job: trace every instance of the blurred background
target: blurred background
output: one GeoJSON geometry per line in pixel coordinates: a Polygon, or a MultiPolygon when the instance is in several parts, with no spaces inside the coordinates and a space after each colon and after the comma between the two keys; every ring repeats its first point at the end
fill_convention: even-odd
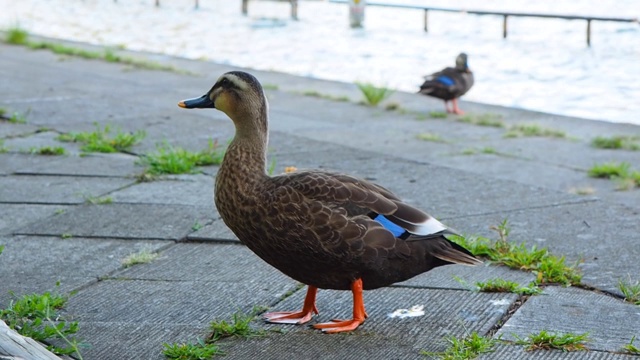
{"type": "MultiPolygon", "coordinates": [[[[640,124],[640,28],[639,23],[591,22],[591,47],[586,44],[586,21],[530,18],[508,18],[508,38],[502,38],[503,17],[498,16],[478,16],[466,13],[429,12],[429,32],[424,31],[424,13],[420,10],[397,9],[367,5],[362,28],[350,28],[348,4],[316,0],[298,1],[298,21],[290,17],[291,5],[287,2],[250,0],[247,17],[241,14],[241,0],[200,0],[196,10],[194,0],[161,0],[157,8],[154,0],[0,0],[0,28],[5,29],[18,26],[35,35],[141,50],[264,70],[272,70],[310,77],[349,82],[368,82],[406,92],[417,92],[423,76],[453,65],[456,54],[466,51],[476,83],[463,100],[514,107],[599,120],[640,124]]],[[[385,3],[482,10],[632,18],[640,18],[640,2],[636,0],[494,0],[482,1],[460,0],[379,0],[385,3]]]]}

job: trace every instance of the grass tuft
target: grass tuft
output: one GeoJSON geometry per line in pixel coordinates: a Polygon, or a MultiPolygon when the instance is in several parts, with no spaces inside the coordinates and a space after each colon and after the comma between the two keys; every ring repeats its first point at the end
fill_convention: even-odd
{"type": "Polygon", "coordinates": [[[596,148],[605,149],[622,149],[636,151],[640,151],[640,136],[617,136],[607,137],[599,136],[591,140],[591,146],[596,148]]]}
{"type": "Polygon", "coordinates": [[[356,82],[357,86],[362,93],[364,97],[367,104],[371,106],[376,106],[383,101],[393,94],[394,91],[388,88],[384,87],[378,87],[370,83],[364,83],[356,82]]]}
{"type": "Polygon", "coordinates": [[[577,268],[577,264],[567,265],[565,257],[558,257],[550,254],[546,248],[539,248],[535,246],[528,247],[525,243],[515,244],[507,240],[510,229],[505,219],[500,225],[491,227],[498,233],[499,239],[495,241],[482,237],[449,236],[451,240],[456,242],[466,248],[475,255],[487,258],[494,263],[504,265],[511,268],[526,271],[530,271],[536,274],[536,284],[558,283],[566,286],[580,284],[582,276],[577,268]]]}
{"type": "Polygon", "coordinates": [[[443,138],[436,134],[430,133],[425,133],[420,133],[416,135],[416,138],[423,141],[427,141],[441,143],[446,143],[447,141],[443,139],[443,138]]]}
{"type": "Polygon", "coordinates": [[[235,337],[246,338],[265,335],[263,330],[256,330],[251,327],[251,323],[255,317],[262,309],[258,308],[254,308],[249,315],[239,311],[233,314],[230,323],[225,320],[213,321],[210,324],[210,329],[212,332],[209,339],[214,342],[220,339],[228,337],[235,337]]]}
{"type": "Polygon", "coordinates": [[[23,45],[27,43],[29,35],[27,31],[19,27],[13,27],[8,29],[6,33],[5,42],[9,44],[18,45],[23,45]]]}
{"type": "Polygon", "coordinates": [[[121,260],[121,264],[126,268],[135,265],[140,264],[144,264],[149,263],[159,257],[159,253],[154,253],[151,249],[146,248],[136,253],[132,253],[121,260]]]}
{"type": "Polygon", "coordinates": [[[172,344],[164,343],[162,352],[166,358],[178,360],[205,360],[210,359],[217,355],[224,355],[224,352],[220,350],[219,346],[214,343],[208,343],[201,339],[200,339],[195,343],[180,343],[172,344]]]}
{"type": "Polygon", "coordinates": [[[446,351],[438,353],[424,351],[421,351],[421,354],[439,358],[443,360],[460,360],[475,359],[481,354],[493,352],[496,344],[498,340],[484,337],[479,335],[476,331],[464,339],[459,339],[454,336],[452,336],[447,339],[450,344],[449,348],[446,351]]]}
{"type": "Polygon", "coordinates": [[[536,124],[518,124],[520,125],[515,125],[509,128],[509,131],[503,136],[507,138],[526,137],[541,137],[562,138],[566,138],[566,134],[565,132],[553,129],[544,128],[536,124]]]}
{"type": "Polygon", "coordinates": [[[635,341],[636,336],[633,336],[630,341],[629,344],[624,345],[623,348],[627,353],[636,355],[640,355],[640,348],[639,348],[632,343],[635,341]]]}
{"type": "Polygon", "coordinates": [[[29,149],[29,153],[34,154],[52,156],[57,156],[64,155],[66,152],[65,148],[58,146],[53,147],[51,146],[42,146],[44,147],[37,148],[33,148],[29,149]]]}
{"type": "Polygon", "coordinates": [[[119,128],[113,136],[110,125],[105,125],[103,129],[95,122],[96,130],[92,132],[83,132],[63,134],[59,135],[57,139],[64,142],[77,142],[82,144],[81,151],[89,152],[112,153],[130,151],[131,147],[140,143],[146,135],[146,131],[140,130],[134,133],[122,132],[119,128]]]}
{"type": "Polygon", "coordinates": [[[46,292],[42,294],[29,294],[11,301],[6,309],[0,310],[0,320],[4,321],[8,327],[16,331],[23,336],[31,338],[37,341],[43,342],[55,339],[62,339],[67,345],[48,345],[47,349],[58,355],[70,355],[75,353],[78,358],[82,359],[79,349],[80,346],[76,338],[71,336],[79,330],[78,322],[68,322],[58,316],[57,311],[64,307],[68,299],[67,297],[53,293],[46,292]]]}
{"type": "Polygon", "coordinates": [[[478,115],[470,115],[472,114],[462,116],[456,119],[461,122],[482,126],[502,128],[507,127],[502,120],[502,116],[498,114],[488,113],[478,115]]]}
{"type": "Polygon", "coordinates": [[[224,150],[219,147],[217,141],[209,141],[208,148],[199,152],[192,152],[180,147],[175,147],[165,142],[157,146],[156,153],[146,154],[139,162],[147,167],[145,173],[153,175],[166,174],[186,174],[195,172],[197,166],[220,165],[224,156],[224,150]]]}
{"type": "Polygon", "coordinates": [[[441,119],[449,117],[447,116],[449,115],[445,112],[439,111],[430,111],[428,114],[430,118],[437,118],[441,119]]]}
{"type": "Polygon", "coordinates": [[[632,303],[636,305],[640,305],[640,281],[633,282],[629,279],[628,281],[623,280],[619,280],[618,287],[624,296],[624,300],[628,302],[632,303]]]}
{"type": "Polygon", "coordinates": [[[531,283],[527,286],[520,286],[517,282],[510,281],[503,279],[497,278],[495,279],[491,279],[486,282],[476,282],[476,286],[479,292],[485,292],[512,293],[523,295],[535,295],[541,293],[541,289],[534,283],[531,283]]]}
{"type": "Polygon", "coordinates": [[[551,333],[543,330],[538,333],[529,335],[525,338],[516,337],[517,341],[515,343],[519,345],[526,345],[526,351],[543,349],[546,350],[555,349],[565,351],[576,351],[587,350],[585,343],[588,339],[588,333],[578,334],[569,333],[563,334],[551,333]]]}
{"type": "Polygon", "coordinates": [[[603,178],[613,180],[616,184],[616,190],[629,190],[640,186],[640,171],[632,170],[630,164],[626,162],[608,162],[610,163],[594,164],[588,171],[588,176],[596,178],[603,178]]]}

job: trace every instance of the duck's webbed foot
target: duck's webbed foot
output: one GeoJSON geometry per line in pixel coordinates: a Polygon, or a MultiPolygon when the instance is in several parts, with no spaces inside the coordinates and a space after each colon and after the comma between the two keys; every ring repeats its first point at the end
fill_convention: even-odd
{"type": "Polygon", "coordinates": [[[264,320],[271,323],[292,324],[302,324],[311,320],[314,314],[318,314],[318,311],[315,302],[317,292],[317,288],[309,285],[302,310],[297,312],[270,312],[263,315],[264,320]]]}

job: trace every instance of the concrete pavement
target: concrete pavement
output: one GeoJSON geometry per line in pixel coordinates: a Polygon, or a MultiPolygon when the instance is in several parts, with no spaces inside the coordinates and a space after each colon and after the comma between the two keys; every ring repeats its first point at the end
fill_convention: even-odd
{"type": "MultiPolygon", "coordinates": [[[[271,109],[270,161],[275,159],[276,173],[288,166],[332,169],[371,179],[387,187],[462,232],[494,237],[488,227],[508,218],[512,227],[511,240],[548,247],[550,251],[574,261],[582,259],[585,288],[552,286],[520,305],[516,294],[471,292],[453,277],[472,283],[498,277],[528,283],[534,275],[497,266],[474,268],[447,265],[398,285],[364,293],[370,319],[353,334],[325,335],[305,326],[268,325],[255,320],[254,327],[272,330],[265,337],[221,340],[227,359],[261,358],[384,359],[424,358],[418,351],[443,351],[448,345],[446,336],[462,337],[474,331],[509,340],[542,330],[590,334],[589,353],[525,352],[521,346],[505,344],[481,359],[634,359],[619,352],[635,336],[640,337],[640,307],[621,301],[618,280],[640,280],[640,190],[616,191],[612,181],[588,178],[585,171],[596,162],[627,161],[640,170],[640,152],[600,149],[588,146],[594,136],[640,134],[639,126],[606,123],[480,104],[462,102],[462,108],[474,116],[489,114],[508,125],[533,123],[567,132],[567,138],[504,138],[505,128],[487,127],[456,121],[456,117],[433,119],[424,114],[442,110],[443,103],[414,94],[396,93],[389,99],[401,108],[393,111],[359,105],[360,94],[354,85],[251,70],[266,87],[271,109]],[[425,316],[403,319],[391,318],[387,314],[416,305],[425,305],[425,316]],[[302,95],[310,90],[333,96],[349,96],[350,102],[302,95]],[[416,139],[419,133],[437,134],[443,141],[433,142],[416,139]],[[591,188],[589,195],[575,195],[575,189],[591,188]]],[[[81,323],[78,337],[91,345],[82,352],[85,359],[162,359],[162,343],[191,341],[207,335],[210,321],[229,318],[237,310],[248,312],[257,305],[278,311],[299,308],[305,295],[297,283],[271,268],[241,245],[219,219],[211,199],[216,166],[204,167],[202,174],[171,176],[152,182],[138,182],[135,176],[144,170],[136,161],[163,141],[192,150],[204,149],[211,138],[224,144],[233,134],[232,123],[218,111],[186,111],[175,106],[178,100],[203,94],[229,66],[139,53],[129,54],[176,66],[193,74],[133,69],[122,65],[67,57],[0,44],[0,107],[28,114],[24,124],[0,120],[0,137],[9,151],[0,155],[0,244],[6,245],[0,260],[0,307],[8,305],[11,290],[18,295],[53,290],[58,280],[62,292],[76,291],[63,311],[64,315],[81,323]],[[145,130],[148,136],[129,153],[80,155],[79,145],[55,140],[60,133],[95,130],[94,122],[128,131],[145,130]],[[124,268],[121,259],[146,248],[161,255],[150,263],[124,268]],[[64,146],[69,154],[58,158],[27,154],[28,148],[46,146],[64,146]],[[111,196],[112,204],[91,205],[87,198],[111,196]]],[[[349,292],[319,291],[317,322],[351,314],[349,292]]]]}

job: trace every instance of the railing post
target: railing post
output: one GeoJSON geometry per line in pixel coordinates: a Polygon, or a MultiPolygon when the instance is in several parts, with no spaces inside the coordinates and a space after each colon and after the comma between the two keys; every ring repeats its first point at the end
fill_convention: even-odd
{"type": "Polygon", "coordinates": [[[590,47],[591,37],[591,19],[587,19],[587,46],[590,47]]]}
{"type": "Polygon", "coordinates": [[[507,38],[507,23],[508,15],[504,15],[503,20],[503,38],[507,38]]]}
{"type": "Polygon", "coordinates": [[[195,0],[195,9],[199,9],[199,0],[195,0]]]}
{"type": "Polygon", "coordinates": [[[427,32],[428,32],[428,9],[424,9],[424,31],[427,32]]]}
{"type": "Polygon", "coordinates": [[[366,0],[349,0],[348,5],[349,3],[349,19],[351,28],[359,28],[363,27],[364,16],[366,3],[366,0]]]}
{"type": "Polygon", "coordinates": [[[160,6],[159,0],[155,0],[155,6],[158,7],[160,6]]]}
{"type": "Polygon", "coordinates": [[[290,0],[291,6],[291,18],[294,20],[298,20],[298,1],[296,0],[290,0]]]}
{"type": "Polygon", "coordinates": [[[248,11],[248,0],[242,0],[242,6],[241,10],[243,15],[247,15],[248,11]]]}

